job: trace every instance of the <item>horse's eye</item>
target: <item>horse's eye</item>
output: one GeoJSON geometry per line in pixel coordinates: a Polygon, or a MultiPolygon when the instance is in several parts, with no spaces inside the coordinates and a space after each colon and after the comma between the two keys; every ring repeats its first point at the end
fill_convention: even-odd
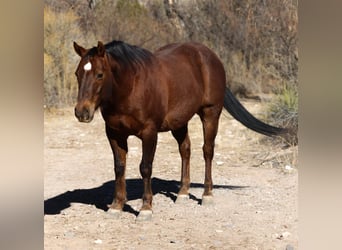
{"type": "Polygon", "coordinates": [[[103,78],[103,74],[102,73],[98,73],[96,76],[97,79],[102,79],[103,78]]]}

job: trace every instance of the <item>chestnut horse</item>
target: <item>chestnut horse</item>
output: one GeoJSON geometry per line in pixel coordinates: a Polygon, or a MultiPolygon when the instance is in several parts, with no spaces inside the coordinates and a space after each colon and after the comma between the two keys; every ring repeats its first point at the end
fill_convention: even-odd
{"type": "Polygon", "coordinates": [[[152,165],[156,148],[158,132],[170,131],[178,144],[182,162],[181,173],[181,184],[177,199],[183,199],[188,196],[190,181],[189,169],[190,149],[190,142],[188,134],[188,123],[194,114],[198,114],[203,124],[204,141],[203,152],[205,163],[204,191],[201,204],[211,203],[213,185],[211,173],[214,150],[214,141],[217,133],[219,117],[223,106],[235,118],[247,127],[257,132],[270,136],[284,134],[286,130],[268,125],[255,118],[243,107],[226,86],[225,70],[221,62],[214,52],[201,44],[192,42],[169,44],[152,53],[142,48],[130,45],[121,41],[113,41],[105,45],[99,41],[97,47],[86,49],[74,42],[74,49],[81,58],[76,73],[79,88],[75,115],[80,122],[88,122],[92,121],[96,108],[100,108],[105,124],[107,136],[114,155],[115,185],[114,199],[108,210],[117,215],[122,210],[126,200],[125,170],[126,166],[127,142],[128,136],[134,135],[142,140],[142,159],[140,165],[140,171],[143,181],[143,204],[137,219],[142,220],[150,219],[152,215],[152,195],[151,181],[152,165]]]}

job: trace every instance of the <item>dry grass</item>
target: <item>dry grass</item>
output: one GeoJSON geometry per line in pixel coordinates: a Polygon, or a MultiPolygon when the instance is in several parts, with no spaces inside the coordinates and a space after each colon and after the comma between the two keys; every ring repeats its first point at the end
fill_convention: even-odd
{"type": "Polygon", "coordinates": [[[280,93],[270,105],[269,107],[268,120],[276,126],[287,128],[290,131],[288,136],[284,140],[289,144],[294,144],[294,145],[298,143],[298,139],[297,135],[298,129],[298,92],[297,85],[293,84],[291,85],[285,85],[280,91],[280,93]]]}
{"type": "Polygon", "coordinates": [[[294,145],[290,145],[283,141],[270,138],[257,134],[252,131],[244,129],[237,137],[243,138],[243,144],[240,143],[235,152],[236,155],[232,161],[234,161],[236,165],[248,165],[252,167],[257,167],[278,168],[286,172],[286,166],[290,166],[293,168],[298,168],[298,146],[294,145]]]}
{"type": "Polygon", "coordinates": [[[44,103],[46,107],[62,107],[73,103],[77,94],[77,84],[74,75],[74,71],[79,57],[73,52],[73,41],[79,40],[84,41],[85,39],[80,30],[78,24],[78,18],[72,10],[63,11],[58,13],[46,6],[44,9],[44,103]]]}
{"type": "MultiPolygon", "coordinates": [[[[285,140],[266,136],[256,133],[244,127],[224,111],[221,120],[221,124],[227,124],[229,121],[230,126],[224,125],[227,129],[224,136],[232,138],[228,142],[231,148],[229,152],[227,152],[228,157],[227,160],[230,165],[236,166],[247,165],[251,167],[255,167],[278,168],[284,172],[288,172],[285,166],[291,166],[291,168],[298,168],[298,145],[291,144],[285,140]],[[229,133],[234,129],[234,134],[229,133]]],[[[263,121],[267,109],[267,105],[261,102],[249,101],[242,101],[242,104],[254,115],[263,121]]],[[[224,137],[223,140],[227,140],[224,137]]]]}
{"type": "Polygon", "coordinates": [[[171,42],[178,42],[191,40],[203,43],[216,52],[225,66],[228,83],[237,90],[236,94],[243,94],[247,97],[261,96],[262,93],[274,93],[281,84],[291,82],[298,85],[297,74],[298,70],[297,35],[297,1],[286,0],[281,2],[268,0],[263,1],[203,0],[190,1],[181,0],[172,2],[159,0],[147,1],[121,0],[96,1],[95,6],[91,9],[84,3],[73,1],[72,8],[64,1],[53,1],[47,0],[44,12],[45,23],[44,27],[45,101],[47,107],[59,107],[72,103],[76,94],[76,84],[73,73],[77,63],[77,58],[72,48],[72,41],[77,41],[86,47],[96,45],[98,39],[107,42],[114,39],[120,40],[152,50],[171,42]],[[238,93],[241,89],[245,93],[238,93]]]}

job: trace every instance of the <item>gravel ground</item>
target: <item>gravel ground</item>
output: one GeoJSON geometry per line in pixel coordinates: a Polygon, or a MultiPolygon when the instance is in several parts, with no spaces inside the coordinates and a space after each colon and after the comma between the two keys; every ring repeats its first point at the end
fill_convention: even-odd
{"type": "MultiPolygon", "coordinates": [[[[297,147],[282,148],[282,145],[272,143],[263,136],[246,129],[225,112],[221,116],[219,131],[216,141],[215,155],[213,163],[214,206],[200,206],[203,191],[204,165],[201,146],[203,142],[201,122],[196,115],[189,124],[189,132],[192,144],[190,199],[181,204],[175,203],[180,177],[180,158],[177,144],[170,133],[160,133],[153,169],[153,219],[147,222],[136,222],[135,219],[141,205],[142,185],[138,168],[141,157],[141,143],[136,137],[130,137],[126,176],[127,184],[128,202],[118,220],[105,211],[111,202],[114,188],[113,157],[104,132],[104,123],[100,114],[96,114],[93,122],[89,124],[78,123],[70,108],[45,114],[44,195],[45,202],[44,229],[44,249],[219,249],[298,249],[298,196],[297,147]]],[[[246,108],[257,117],[263,106],[258,102],[243,102],[246,108]]]]}

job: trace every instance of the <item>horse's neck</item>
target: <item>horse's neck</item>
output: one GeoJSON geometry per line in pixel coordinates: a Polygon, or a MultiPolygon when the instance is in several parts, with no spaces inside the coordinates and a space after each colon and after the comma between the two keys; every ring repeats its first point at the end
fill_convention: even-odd
{"type": "Polygon", "coordinates": [[[132,77],[124,71],[122,72],[116,69],[114,69],[115,72],[111,71],[111,76],[106,83],[101,98],[101,106],[107,109],[115,110],[117,106],[118,106],[131,94],[132,88],[132,83],[133,79],[131,79],[132,77]]]}

